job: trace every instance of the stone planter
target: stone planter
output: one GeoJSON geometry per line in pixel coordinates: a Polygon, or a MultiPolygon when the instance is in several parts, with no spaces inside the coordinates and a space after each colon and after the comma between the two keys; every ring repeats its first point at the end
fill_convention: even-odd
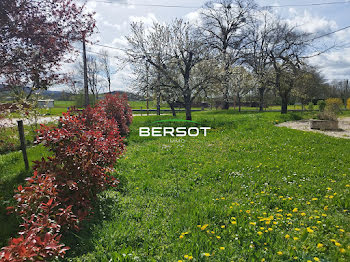
{"type": "Polygon", "coordinates": [[[317,120],[313,119],[311,120],[310,121],[310,127],[311,129],[324,130],[333,130],[335,131],[340,130],[338,124],[338,120],[317,120]]]}

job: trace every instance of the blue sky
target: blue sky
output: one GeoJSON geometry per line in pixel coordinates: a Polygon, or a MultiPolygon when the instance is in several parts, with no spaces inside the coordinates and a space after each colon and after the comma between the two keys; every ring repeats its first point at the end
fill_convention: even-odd
{"type": "MultiPolygon", "coordinates": [[[[110,0],[89,0],[87,5],[88,9],[96,12],[96,19],[99,32],[93,38],[101,44],[121,48],[125,48],[127,43],[124,36],[129,34],[129,26],[131,21],[142,21],[147,25],[151,25],[153,21],[168,22],[176,18],[183,18],[191,20],[198,12],[198,8],[202,6],[206,2],[201,0],[112,0],[113,3],[106,3],[102,1],[112,1],[110,0]],[[163,5],[178,5],[182,6],[199,7],[197,8],[177,8],[153,7],[137,6],[142,4],[163,5]]],[[[350,0],[345,4],[304,7],[289,7],[273,8],[274,13],[292,24],[299,25],[306,31],[310,33],[330,32],[350,25],[350,0]]],[[[350,29],[334,34],[333,36],[324,40],[336,41],[337,43],[346,44],[346,47],[339,48],[332,50],[325,54],[312,58],[309,62],[314,65],[317,65],[327,79],[343,79],[350,78],[350,29]]],[[[114,72],[112,79],[112,90],[123,90],[130,89],[130,80],[132,77],[130,69],[126,65],[125,69],[114,72]]],[[[256,1],[260,6],[271,5],[291,5],[332,2],[337,2],[338,0],[293,0],[266,1],[258,0],[256,1]]],[[[110,54],[114,56],[123,56],[123,52],[117,50],[109,49],[110,54]]],[[[98,46],[88,46],[88,50],[95,52],[99,52],[102,48],[98,46]]],[[[112,63],[117,64],[119,59],[113,59],[112,63]]],[[[66,66],[65,69],[69,70],[70,66],[66,66]]]]}

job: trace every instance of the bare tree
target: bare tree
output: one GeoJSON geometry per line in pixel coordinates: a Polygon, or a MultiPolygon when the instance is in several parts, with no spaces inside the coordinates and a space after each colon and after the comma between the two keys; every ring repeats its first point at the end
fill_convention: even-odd
{"type": "Polygon", "coordinates": [[[305,64],[303,61],[303,57],[308,47],[310,41],[308,38],[308,34],[299,32],[294,28],[283,22],[276,22],[274,33],[271,40],[271,47],[268,51],[268,55],[274,72],[274,80],[273,78],[274,85],[281,99],[281,113],[283,114],[287,113],[287,109],[292,89],[295,88],[295,84],[300,72],[301,66],[305,64]]]}
{"type": "Polygon", "coordinates": [[[244,96],[252,90],[253,90],[256,84],[256,82],[252,74],[245,69],[245,68],[241,66],[237,66],[231,70],[230,79],[230,90],[232,94],[237,100],[238,104],[239,112],[241,112],[241,101],[243,96],[244,96]]]}
{"type": "Polygon", "coordinates": [[[223,102],[222,109],[229,109],[229,87],[230,69],[239,59],[242,53],[240,50],[245,45],[245,33],[243,29],[247,23],[251,12],[256,6],[253,0],[219,0],[217,1],[211,1],[206,3],[202,13],[203,23],[200,27],[200,30],[205,41],[215,53],[224,66],[224,75],[222,79],[223,93],[223,102]]]}
{"type": "Polygon", "coordinates": [[[257,89],[259,97],[259,110],[263,111],[265,104],[264,98],[267,91],[271,85],[271,62],[269,58],[269,53],[271,46],[271,42],[275,30],[274,23],[275,19],[272,17],[270,13],[262,11],[257,13],[256,14],[253,21],[249,26],[248,32],[247,36],[249,44],[245,50],[244,62],[249,66],[257,81],[257,89]]]}
{"type": "Polygon", "coordinates": [[[101,52],[101,56],[100,61],[102,69],[102,73],[108,85],[108,92],[111,93],[111,68],[110,57],[108,51],[104,50],[101,52]]]}
{"type": "Polygon", "coordinates": [[[180,93],[182,101],[185,106],[187,121],[192,119],[191,111],[192,103],[195,98],[205,86],[204,83],[209,80],[211,74],[207,74],[201,81],[195,83],[191,81],[193,69],[200,63],[208,58],[207,51],[205,46],[194,36],[193,31],[189,24],[180,20],[176,20],[170,24],[164,25],[155,23],[151,29],[147,32],[142,23],[133,23],[131,26],[131,35],[127,37],[129,43],[131,47],[128,51],[129,60],[133,63],[140,64],[146,61],[159,75],[160,79],[167,79],[159,86],[163,88],[169,88],[176,89],[176,93],[180,93]]]}

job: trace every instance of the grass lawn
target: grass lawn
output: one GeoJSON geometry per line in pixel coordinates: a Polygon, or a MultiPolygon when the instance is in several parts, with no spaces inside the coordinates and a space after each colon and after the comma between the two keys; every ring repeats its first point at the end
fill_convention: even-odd
{"type": "MultiPolygon", "coordinates": [[[[350,140],[330,137],[320,134],[275,127],[274,123],[301,118],[301,114],[251,113],[237,114],[232,111],[194,112],[193,120],[212,128],[207,136],[178,138],[160,137],[147,138],[138,136],[138,126],[151,126],[154,120],[173,118],[169,116],[135,117],[125,156],[116,163],[116,175],[121,181],[118,191],[110,190],[103,193],[96,204],[95,216],[86,222],[82,231],[65,236],[64,241],[71,249],[64,261],[184,261],[192,259],[196,261],[265,261],[350,261],[350,226],[349,211],[350,140]]],[[[2,171],[8,173],[5,168],[13,168],[13,162],[5,161],[2,171]]],[[[10,175],[13,180],[16,175],[10,175]]]]}

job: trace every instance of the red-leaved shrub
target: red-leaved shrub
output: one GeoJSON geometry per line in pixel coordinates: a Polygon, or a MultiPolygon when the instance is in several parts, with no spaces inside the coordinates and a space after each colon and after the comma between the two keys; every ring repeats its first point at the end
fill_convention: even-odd
{"type": "MultiPolygon", "coordinates": [[[[52,128],[42,125],[39,131],[37,140],[54,153],[52,157],[35,162],[34,175],[27,179],[25,187],[19,186],[15,197],[17,205],[8,209],[19,214],[24,219],[19,233],[20,237],[11,239],[8,246],[3,248],[0,254],[0,261],[34,261],[47,260],[53,257],[63,256],[69,248],[60,243],[62,233],[69,229],[78,229],[80,223],[92,210],[92,201],[96,199],[98,193],[110,186],[116,186],[118,181],[110,175],[113,165],[124,150],[123,138],[119,135],[119,124],[114,117],[107,117],[109,111],[105,108],[113,108],[106,102],[103,107],[88,108],[79,113],[72,111],[62,115],[59,128],[52,128]]],[[[114,97],[109,97],[111,102],[115,103],[114,97]]]]}
{"type": "Polygon", "coordinates": [[[118,125],[121,135],[126,135],[130,132],[129,127],[132,122],[133,119],[131,107],[129,106],[126,93],[121,96],[117,93],[115,94],[107,94],[105,98],[99,102],[99,106],[101,106],[107,114],[108,119],[115,119],[118,123],[118,125]]]}

